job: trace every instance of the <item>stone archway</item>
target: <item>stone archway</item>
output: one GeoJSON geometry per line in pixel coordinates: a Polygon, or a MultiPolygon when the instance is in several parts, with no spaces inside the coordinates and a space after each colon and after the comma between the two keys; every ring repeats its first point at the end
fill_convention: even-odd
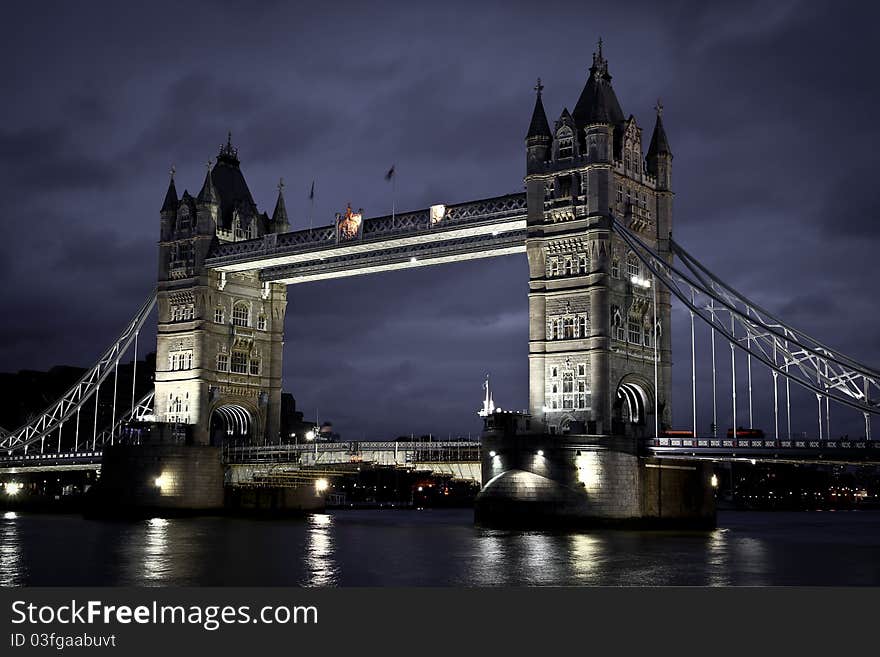
{"type": "Polygon", "coordinates": [[[214,407],[210,417],[210,444],[214,446],[222,446],[226,444],[247,444],[252,441],[254,430],[254,417],[251,411],[242,405],[230,403],[225,403],[214,407]]]}
{"type": "Polygon", "coordinates": [[[648,418],[653,415],[653,389],[650,383],[637,376],[629,375],[622,378],[616,389],[613,410],[613,433],[630,434],[641,434],[649,424],[648,418]]]}

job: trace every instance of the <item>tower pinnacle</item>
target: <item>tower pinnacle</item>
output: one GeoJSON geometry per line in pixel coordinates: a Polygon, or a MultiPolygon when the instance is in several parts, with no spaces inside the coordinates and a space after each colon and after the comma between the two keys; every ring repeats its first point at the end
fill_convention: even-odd
{"type": "Polygon", "coordinates": [[[284,198],[283,194],[284,184],[283,178],[280,178],[277,187],[278,191],[278,195],[275,208],[272,217],[272,225],[274,232],[278,233],[283,232],[287,232],[289,228],[289,222],[284,198]]]}
{"type": "Polygon", "coordinates": [[[202,188],[197,198],[198,202],[203,203],[213,203],[219,205],[220,201],[219,195],[213,182],[212,171],[213,162],[209,159],[206,164],[206,177],[202,188]]]}
{"type": "Polygon", "coordinates": [[[160,212],[164,213],[168,212],[173,213],[177,212],[178,203],[178,199],[174,180],[176,168],[172,165],[170,171],[170,179],[169,184],[163,204],[160,212]]]}
{"type": "Polygon", "coordinates": [[[548,141],[552,139],[552,135],[542,101],[542,91],[544,87],[539,77],[534,88],[536,92],[536,99],[532,117],[526,139],[531,140],[535,139],[548,141]]]}

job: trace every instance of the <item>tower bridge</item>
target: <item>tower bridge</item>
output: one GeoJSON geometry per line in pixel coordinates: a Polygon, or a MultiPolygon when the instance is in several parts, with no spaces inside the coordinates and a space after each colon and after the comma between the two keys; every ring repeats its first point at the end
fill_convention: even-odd
{"type": "Polygon", "coordinates": [[[621,110],[600,45],[573,111],[564,108],[550,128],[539,79],[525,142],[525,191],[466,203],[438,203],[422,210],[369,218],[349,206],[332,224],[291,232],[282,184],[272,214],[257,209],[230,136],[208,168],[199,194],[178,194],[173,173],[160,212],[158,285],[120,335],[76,385],[27,425],[0,435],[1,467],[61,467],[92,464],[110,454],[132,452],[111,462],[127,471],[115,482],[138,481],[136,495],[156,505],[212,505],[190,491],[216,482],[220,451],[231,443],[251,445],[250,456],[279,451],[283,344],[288,285],[480,258],[526,253],[529,269],[529,412],[488,415],[481,450],[483,489],[477,505],[481,520],[536,518],[712,522],[713,510],[706,461],[747,459],[859,463],[880,461],[871,433],[871,417],[877,414],[879,372],[797,330],[721,280],[673,239],[672,153],[659,102],[648,148],[643,148],[642,125],[621,110]],[[688,436],[671,436],[671,307],[679,303],[690,316],[691,417],[684,423],[688,436]],[[154,391],[142,400],[117,389],[118,364],[137,344],[140,331],[155,305],[158,316],[154,391]],[[712,340],[711,436],[697,427],[698,402],[709,405],[710,395],[696,385],[696,326],[707,328],[712,340]],[[752,368],[768,372],[772,379],[774,427],[767,435],[754,433],[752,368]],[[816,435],[800,440],[792,437],[792,390],[816,397],[816,435]],[[865,435],[847,441],[832,441],[831,406],[862,416],[865,435]],[[173,489],[151,490],[144,483],[163,460],[162,444],[181,473],[173,489]],[[730,400],[721,399],[716,340],[730,348],[730,400]],[[113,382],[113,404],[107,428],[99,432],[97,396],[113,382]],[[149,443],[158,446],[138,461],[131,426],[149,424],[149,443]],[[725,407],[732,412],[732,436],[717,435],[725,407]],[[80,410],[94,403],[93,427],[81,427],[80,410]],[[738,391],[737,355],[740,379],[748,377],[748,412],[738,391]]]}

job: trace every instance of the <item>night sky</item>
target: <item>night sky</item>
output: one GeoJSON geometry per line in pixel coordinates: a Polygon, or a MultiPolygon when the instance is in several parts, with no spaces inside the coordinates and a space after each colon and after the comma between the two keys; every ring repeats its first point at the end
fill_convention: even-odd
{"type": "MultiPolygon", "coordinates": [[[[656,99],[661,96],[674,159],[675,238],[722,278],[793,324],[869,365],[880,366],[876,263],[880,221],[877,108],[880,98],[876,28],[880,12],[869,3],[757,2],[715,7],[705,2],[446,3],[365,3],[199,2],[177,3],[17,3],[3,8],[0,151],[3,209],[0,371],[47,368],[55,364],[90,365],[155,285],[160,207],[174,163],[178,190],[198,193],[208,161],[231,130],[249,186],[261,210],[272,211],[279,177],[284,177],[292,229],[308,227],[308,188],[316,180],[315,225],[330,223],[348,201],[371,217],[390,213],[393,192],[383,175],[393,163],[397,172],[397,208],[407,210],[519,192],[525,168],[524,138],[534,101],[535,78],[541,76],[550,122],[579,98],[599,35],[624,113],[637,116],[647,151],[656,99]]],[[[344,438],[477,432],[482,376],[491,372],[498,405],[519,409],[527,405],[527,265],[521,255],[288,287],[284,384],[308,415],[332,420],[344,438]]],[[[675,424],[690,426],[689,330],[680,308],[675,316],[675,424]]],[[[755,369],[756,424],[768,427],[769,374],[755,369]]],[[[815,432],[815,401],[799,392],[794,430],[815,432]]],[[[832,434],[858,433],[862,418],[832,406],[832,434]]],[[[729,349],[721,374],[720,425],[729,426],[729,349]]],[[[699,398],[709,402],[708,373],[701,365],[699,398]]],[[[710,404],[705,403],[699,424],[708,427],[710,404]]]]}

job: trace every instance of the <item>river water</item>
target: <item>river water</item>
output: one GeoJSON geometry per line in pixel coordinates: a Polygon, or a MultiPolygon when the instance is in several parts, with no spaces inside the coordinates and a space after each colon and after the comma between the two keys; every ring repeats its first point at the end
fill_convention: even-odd
{"type": "Polygon", "coordinates": [[[79,516],[14,513],[0,514],[0,585],[100,585],[173,586],[196,585],[326,586],[687,585],[880,585],[880,512],[719,512],[716,531],[596,531],[571,533],[488,530],[473,527],[471,510],[379,510],[333,512],[286,520],[257,520],[221,517],[114,522],[83,519],[79,516]]]}

